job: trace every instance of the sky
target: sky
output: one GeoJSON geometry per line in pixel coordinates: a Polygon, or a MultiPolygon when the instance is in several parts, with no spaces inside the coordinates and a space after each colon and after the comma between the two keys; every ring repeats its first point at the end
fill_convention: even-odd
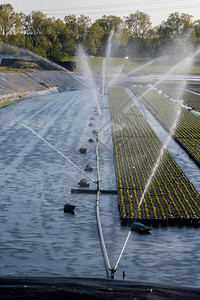
{"type": "Polygon", "coordinates": [[[100,18],[104,15],[113,15],[121,17],[121,18],[137,11],[137,10],[142,11],[146,13],[150,16],[153,26],[159,25],[163,21],[167,20],[170,13],[176,12],[183,13],[187,13],[193,16],[195,21],[196,20],[200,19],[200,0],[191,0],[189,1],[183,0],[123,0],[125,1],[119,0],[71,0],[36,0],[32,1],[24,0],[10,0],[4,1],[1,0],[0,4],[5,4],[10,3],[13,7],[16,12],[21,12],[28,14],[33,10],[37,11],[41,11],[49,17],[61,18],[62,20],[66,15],[73,14],[78,16],[82,14],[90,17],[93,21],[100,18]]]}

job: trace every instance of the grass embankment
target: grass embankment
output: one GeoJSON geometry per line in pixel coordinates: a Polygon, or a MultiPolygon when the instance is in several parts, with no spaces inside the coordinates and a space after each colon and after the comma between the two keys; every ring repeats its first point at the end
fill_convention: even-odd
{"type": "Polygon", "coordinates": [[[19,72],[25,72],[40,71],[42,70],[37,63],[33,62],[23,61],[16,61],[16,62],[12,64],[13,65],[7,67],[5,66],[0,66],[0,72],[12,72],[10,71],[19,72]]]}
{"type": "MultiPolygon", "coordinates": [[[[23,100],[26,100],[27,98],[27,97],[25,98],[21,96],[17,96],[19,97],[19,99],[11,100],[7,100],[7,101],[5,100],[1,101],[0,99],[0,109],[11,105],[23,100]]],[[[44,81],[42,81],[38,82],[38,83],[43,86],[47,89],[51,88],[50,87],[48,83],[44,83],[44,81]]],[[[11,95],[9,98],[9,96],[5,99],[13,98],[11,95]]],[[[14,97],[16,98],[16,94],[14,97]]]]}
{"type": "MultiPolygon", "coordinates": [[[[118,67],[122,66],[122,72],[127,73],[137,70],[135,74],[142,74],[140,75],[149,74],[164,74],[170,71],[174,66],[175,65],[171,65],[162,63],[162,60],[158,65],[158,62],[153,63],[149,65],[147,64],[152,60],[148,59],[135,59],[115,58],[106,58],[106,68],[107,72],[111,72],[116,70],[116,67],[118,67]]],[[[104,57],[88,57],[88,63],[90,67],[93,71],[100,72],[102,72],[102,69],[104,57]]],[[[184,67],[180,68],[181,67],[177,67],[177,69],[171,74],[187,74],[187,72],[184,67]]],[[[196,75],[200,74],[200,65],[195,65],[197,66],[193,66],[190,73],[192,74],[196,74],[196,75]]],[[[81,58],[75,57],[74,60],[77,64],[77,71],[80,72],[80,68],[81,58]]]]}
{"type": "Polygon", "coordinates": [[[0,102],[0,109],[8,106],[12,104],[14,104],[20,101],[25,100],[24,97],[23,99],[13,100],[0,102]]]}
{"type": "Polygon", "coordinates": [[[162,145],[160,140],[141,114],[137,107],[133,105],[133,103],[129,96],[123,88],[117,87],[109,89],[109,95],[113,128],[113,134],[115,163],[117,178],[117,184],[119,195],[120,216],[123,221],[129,221],[136,218],[142,220],[159,220],[162,222],[178,220],[195,220],[200,219],[200,196],[196,191],[185,175],[176,163],[170,154],[166,150],[160,162],[159,166],[155,174],[144,198],[144,201],[138,210],[138,205],[154,165],[159,155],[162,145]],[[129,107],[128,112],[123,112],[129,107]]]}
{"type": "MultiPolygon", "coordinates": [[[[145,59],[137,58],[133,59],[119,58],[108,58],[100,57],[91,56],[87,57],[88,63],[92,71],[97,72],[102,72],[102,68],[104,59],[106,59],[106,69],[108,73],[116,72],[116,68],[119,69],[121,68],[121,71],[125,73],[134,72],[135,69],[137,75],[154,74],[164,74],[174,67],[174,65],[164,64],[161,59],[161,63],[156,62],[148,65],[151,59],[145,59]]],[[[0,72],[11,72],[9,71],[22,72],[41,71],[43,70],[37,63],[33,62],[19,61],[21,62],[15,62],[12,66],[8,67],[4,67],[0,66],[0,72]]],[[[74,71],[79,73],[81,70],[80,66],[82,58],[76,56],[74,57],[69,57],[66,61],[75,61],[77,65],[77,69],[74,71]]],[[[200,65],[195,65],[197,66],[193,66],[190,73],[198,75],[200,74],[200,65]]],[[[184,68],[178,67],[172,74],[185,74],[186,72],[184,68]]]]}

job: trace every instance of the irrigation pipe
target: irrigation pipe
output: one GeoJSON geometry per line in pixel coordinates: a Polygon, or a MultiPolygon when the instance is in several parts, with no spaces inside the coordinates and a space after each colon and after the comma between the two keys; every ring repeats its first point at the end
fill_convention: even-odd
{"type": "Polygon", "coordinates": [[[99,153],[98,148],[99,142],[98,135],[97,133],[96,144],[96,152],[97,170],[97,192],[96,209],[97,223],[100,240],[102,250],[105,264],[107,276],[109,280],[110,276],[111,267],[107,251],[104,238],[101,224],[99,208],[100,196],[100,184],[101,180],[100,178],[99,161],[99,153]]]}
{"type": "Polygon", "coordinates": [[[107,277],[110,278],[110,275],[111,267],[107,251],[105,244],[102,228],[101,223],[99,210],[100,190],[100,184],[101,180],[100,177],[99,162],[98,145],[99,143],[98,138],[98,134],[97,137],[96,149],[97,169],[97,181],[95,180],[91,177],[74,163],[65,155],[48,142],[41,136],[30,127],[25,125],[26,124],[22,124],[23,126],[24,127],[29,130],[41,139],[42,141],[53,149],[68,161],[75,167],[85,175],[91,180],[95,183],[97,183],[97,195],[96,206],[97,222],[100,240],[102,250],[106,267],[107,277]]]}
{"type": "MultiPolygon", "coordinates": [[[[99,233],[100,241],[101,246],[103,254],[105,265],[108,279],[114,279],[116,271],[126,246],[128,241],[131,234],[131,231],[128,232],[128,235],[122,249],[118,259],[114,268],[112,268],[110,262],[107,251],[103,234],[100,217],[100,211],[99,207],[100,201],[100,193],[101,195],[100,188],[101,180],[100,176],[100,172],[99,153],[99,148],[98,150],[99,144],[99,136],[97,132],[96,145],[96,152],[97,172],[97,195],[96,206],[97,224],[99,233]]],[[[112,122],[111,124],[107,124],[109,125],[100,133],[100,135],[111,126],[112,126],[112,122]]],[[[101,117],[101,123],[102,121],[102,115],[101,117]]]]}
{"type": "Polygon", "coordinates": [[[100,180],[99,162],[98,145],[99,143],[98,138],[98,134],[97,137],[96,149],[97,167],[97,181],[95,180],[80,168],[74,163],[65,155],[48,142],[41,136],[35,131],[30,127],[25,125],[26,124],[22,124],[23,126],[24,127],[29,130],[42,140],[43,142],[53,149],[63,157],[69,162],[76,168],[89,178],[91,180],[95,183],[97,183],[97,195],[96,206],[97,222],[100,240],[102,250],[106,267],[107,277],[110,278],[110,273],[111,267],[107,251],[105,244],[102,228],[101,223],[99,210],[100,190],[100,186],[101,178],[100,180]]]}
{"type": "Polygon", "coordinates": [[[97,171],[97,181],[90,176],[79,167],[65,155],[51,144],[30,127],[24,124],[22,124],[22,126],[29,130],[42,140],[42,141],[54,150],[63,157],[75,167],[92,181],[97,184],[97,192],[96,207],[97,223],[100,240],[102,250],[106,269],[107,277],[109,280],[110,278],[114,279],[115,273],[126,246],[131,233],[131,231],[129,231],[128,235],[122,249],[119,257],[115,266],[115,268],[111,268],[111,266],[107,251],[103,234],[100,216],[100,211],[99,207],[100,201],[100,186],[101,182],[100,173],[99,152],[98,148],[99,144],[99,138],[97,133],[96,144],[96,151],[97,171]]]}
{"type": "Polygon", "coordinates": [[[41,139],[42,141],[53,149],[63,157],[69,162],[76,168],[80,171],[92,181],[95,183],[96,183],[96,180],[94,179],[85,172],[72,161],[65,155],[48,142],[41,136],[30,127],[25,125],[26,124],[22,124],[25,128],[29,130],[41,139]]]}

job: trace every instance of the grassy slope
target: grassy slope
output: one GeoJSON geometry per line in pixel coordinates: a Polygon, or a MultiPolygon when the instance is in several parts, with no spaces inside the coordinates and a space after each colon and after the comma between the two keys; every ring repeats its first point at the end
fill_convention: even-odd
{"type": "MultiPolygon", "coordinates": [[[[106,66],[110,65],[110,68],[118,66],[123,65],[123,72],[127,73],[132,71],[148,63],[148,60],[141,59],[129,60],[128,60],[124,58],[107,58],[106,61],[106,66]]],[[[144,67],[137,71],[137,74],[158,73],[160,73],[159,74],[168,72],[174,65],[169,66],[167,65],[154,65],[152,64],[145,67],[144,67]]],[[[101,57],[88,57],[88,62],[92,70],[97,71],[102,71],[103,59],[105,58],[101,57]]],[[[196,75],[200,74],[200,65],[198,65],[193,67],[190,73],[192,74],[196,74],[196,75]]],[[[79,65],[80,59],[76,58],[74,59],[77,63],[77,71],[80,71],[80,67],[79,65]]],[[[173,74],[184,74],[185,71],[179,69],[173,74]]]]}
{"type": "MultiPolygon", "coordinates": [[[[122,71],[126,73],[132,72],[133,71],[148,63],[151,60],[143,59],[137,59],[131,60],[123,58],[106,58],[106,66],[108,70],[108,71],[112,71],[112,67],[122,66],[122,71]]],[[[151,73],[152,74],[154,73],[159,74],[168,72],[174,65],[168,66],[170,65],[154,64],[156,65],[152,64],[137,70],[137,74],[147,74],[151,73]]],[[[5,72],[14,71],[19,72],[36,71],[41,70],[36,64],[32,63],[22,63],[14,65],[15,68],[7,67],[1,67],[0,65],[0,72],[5,72]]],[[[104,57],[97,57],[92,56],[88,57],[88,62],[90,67],[93,71],[100,72],[102,71],[102,69],[104,57]]],[[[196,74],[196,75],[200,74],[200,65],[199,65],[192,67],[191,74],[196,74]]],[[[71,60],[76,61],[77,65],[77,71],[80,72],[80,62],[81,58],[75,57],[71,60]]],[[[180,68],[174,73],[180,74],[184,74],[184,70],[180,70],[180,68]]]]}
{"type": "Polygon", "coordinates": [[[12,104],[16,103],[20,101],[25,100],[24,97],[23,99],[13,100],[0,102],[0,109],[8,106],[12,104]]]}

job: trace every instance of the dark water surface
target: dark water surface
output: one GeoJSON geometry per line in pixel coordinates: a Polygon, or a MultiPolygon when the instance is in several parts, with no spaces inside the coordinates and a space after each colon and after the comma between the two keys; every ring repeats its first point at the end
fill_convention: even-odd
{"type": "MultiPolygon", "coordinates": [[[[96,220],[96,196],[91,194],[71,194],[71,188],[78,187],[77,182],[86,177],[59,154],[21,124],[29,126],[60,151],[83,169],[89,162],[96,168],[95,151],[95,144],[89,144],[87,139],[96,137],[91,131],[100,127],[100,117],[95,114],[94,110],[95,102],[90,92],[86,90],[50,94],[31,98],[0,110],[0,232],[0,276],[60,276],[97,277],[106,278],[106,274],[99,241],[96,220]],[[69,201],[77,205],[75,214],[64,214],[63,209],[64,204],[69,201]],[[78,151],[80,147],[88,147],[88,154],[82,154],[78,151]],[[95,117],[91,122],[90,117],[95,117]],[[92,122],[93,126],[88,125],[92,122]]],[[[127,280],[145,281],[175,285],[195,287],[199,287],[200,277],[199,271],[200,255],[200,243],[199,230],[191,227],[170,227],[166,228],[153,228],[150,235],[142,235],[132,232],[123,256],[116,274],[116,279],[122,279],[122,274],[125,270],[127,280]]],[[[100,209],[103,231],[111,265],[115,265],[130,228],[121,226],[116,195],[101,195],[100,202],[100,209]]],[[[102,183],[102,188],[116,188],[111,135],[111,127],[100,135],[100,159],[102,183]]],[[[109,124],[110,116],[108,108],[108,99],[105,99],[102,123],[104,129],[109,124]]],[[[96,170],[89,174],[92,178],[96,179],[96,170]]],[[[96,188],[96,184],[90,181],[90,188],[96,188]]]]}

